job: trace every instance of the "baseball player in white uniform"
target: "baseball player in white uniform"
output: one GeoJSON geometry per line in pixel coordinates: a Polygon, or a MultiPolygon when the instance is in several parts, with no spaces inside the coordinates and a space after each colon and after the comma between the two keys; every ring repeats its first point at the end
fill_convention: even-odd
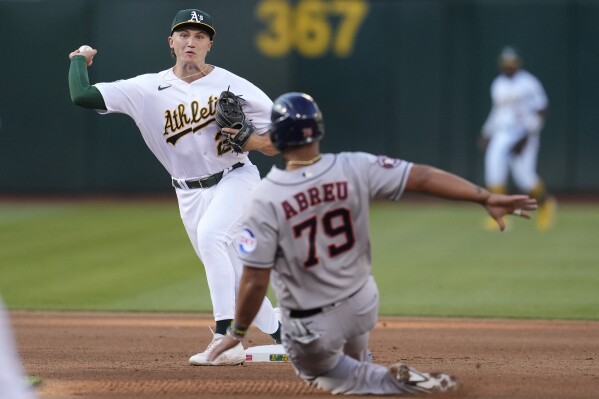
{"type": "MultiPolygon", "coordinates": [[[[538,230],[547,230],[553,224],[556,205],[555,199],[547,193],[542,180],[538,175],[536,170],[538,153],[540,144],[540,134],[543,127],[548,104],[547,96],[540,81],[529,72],[521,69],[521,59],[513,48],[505,47],[499,56],[499,67],[502,73],[495,78],[491,86],[492,109],[482,129],[482,144],[485,149],[485,179],[487,188],[494,193],[505,193],[510,172],[517,187],[523,192],[529,194],[538,200],[539,212],[537,223],[538,230]]],[[[493,220],[488,220],[487,227],[496,228],[493,220]]]]}
{"type": "MultiPolygon", "coordinates": [[[[198,8],[178,11],[173,21],[168,42],[176,62],[174,66],[161,72],[141,75],[127,80],[90,85],[87,70],[98,51],[84,46],[70,54],[71,61],[69,80],[72,100],[75,104],[97,110],[100,114],[121,113],[129,115],[135,122],[149,148],[170,174],[177,195],[182,221],[195,250],[204,265],[216,322],[213,340],[204,351],[193,356],[189,360],[192,365],[211,365],[206,359],[208,353],[223,336],[235,313],[236,294],[242,269],[233,241],[240,227],[239,221],[245,200],[260,180],[259,172],[246,155],[248,150],[258,150],[268,155],[277,153],[270,140],[268,132],[272,102],[265,93],[248,81],[224,69],[206,63],[205,59],[212,46],[215,33],[211,16],[198,8]],[[220,93],[228,89],[245,100],[245,113],[256,128],[256,134],[252,134],[242,153],[236,154],[223,136],[215,121],[215,105],[220,93]]],[[[270,301],[264,297],[255,321],[256,327],[280,341],[279,321],[270,301]]],[[[242,364],[246,359],[243,345],[238,345],[227,353],[225,364],[242,364]]],[[[235,134],[238,130],[223,128],[224,132],[235,134]]]]}
{"type": "Polygon", "coordinates": [[[369,226],[369,202],[374,199],[399,200],[404,191],[420,192],[444,198],[478,203],[504,229],[503,216],[509,213],[529,218],[527,211],[536,209],[536,200],[524,195],[509,196],[490,193],[459,177],[435,168],[388,157],[362,153],[320,154],[319,142],[324,133],[322,115],[315,101],[308,95],[301,93],[287,93],[275,100],[272,113],[271,138],[276,147],[280,149],[286,163],[285,171],[274,167],[256,188],[243,216],[243,229],[238,243],[245,266],[241,282],[235,319],[224,338],[208,357],[218,365],[219,354],[243,340],[267,289],[270,277],[282,312],[283,344],[299,377],[312,385],[335,394],[396,394],[454,390],[458,385],[456,379],[445,373],[424,373],[399,362],[388,367],[370,362],[368,346],[369,334],[376,322],[378,311],[378,290],[371,274],[371,262],[369,226]]]}

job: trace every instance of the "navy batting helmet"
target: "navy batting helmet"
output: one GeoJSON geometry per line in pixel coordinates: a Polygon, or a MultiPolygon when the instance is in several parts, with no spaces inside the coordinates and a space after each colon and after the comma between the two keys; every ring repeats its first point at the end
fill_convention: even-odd
{"type": "Polygon", "coordinates": [[[291,146],[295,146],[307,144],[321,139],[324,134],[324,127],[322,114],[318,106],[312,97],[306,94],[297,92],[291,92],[282,95],[275,100],[271,115],[271,124],[270,128],[272,144],[279,150],[291,146]]]}

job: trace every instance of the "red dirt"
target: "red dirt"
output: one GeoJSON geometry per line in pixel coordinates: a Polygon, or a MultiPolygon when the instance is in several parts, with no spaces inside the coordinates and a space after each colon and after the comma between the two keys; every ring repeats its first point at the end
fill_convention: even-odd
{"type": "MultiPolygon", "coordinates": [[[[211,338],[208,326],[214,324],[209,316],[192,314],[33,312],[12,311],[11,315],[21,354],[27,373],[42,376],[44,382],[37,388],[39,399],[144,398],[239,398],[286,397],[302,398],[325,397],[330,395],[309,387],[297,378],[289,363],[247,363],[243,366],[229,367],[192,367],[187,364],[188,357],[203,348],[211,338]]],[[[519,399],[550,398],[599,398],[599,322],[467,319],[401,318],[382,317],[371,335],[371,347],[375,362],[387,365],[400,360],[424,371],[444,370],[453,374],[462,382],[461,391],[443,398],[519,399]]],[[[269,344],[269,338],[252,328],[248,345],[269,344]]]]}

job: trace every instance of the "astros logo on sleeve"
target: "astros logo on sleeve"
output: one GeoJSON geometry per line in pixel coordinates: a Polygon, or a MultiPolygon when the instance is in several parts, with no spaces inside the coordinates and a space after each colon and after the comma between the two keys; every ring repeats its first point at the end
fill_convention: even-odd
{"type": "Polygon", "coordinates": [[[248,254],[254,251],[257,245],[257,240],[255,236],[251,230],[245,227],[241,233],[239,239],[239,249],[241,253],[248,254]]]}

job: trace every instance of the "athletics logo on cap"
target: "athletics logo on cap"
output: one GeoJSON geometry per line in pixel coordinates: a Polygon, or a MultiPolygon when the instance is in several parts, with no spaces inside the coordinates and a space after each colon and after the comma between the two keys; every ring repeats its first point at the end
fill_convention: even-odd
{"type": "Polygon", "coordinates": [[[192,11],[191,16],[191,17],[190,21],[194,21],[199,22],[203,21],[203,15],[199,15],[199,18],[198,15],[196,12],[197,11],[192,11]]]}
{"type": "Polygon", "coordinates": [[[171,28],[171,36],[175,29],[180,28],[186,26],[191,26],[205,30],[209,34],[211,39],[212,39],[215,34],[215,30],[213,26],[213,22],[211,16],[205,12],[198,9],[186,9],[178,11],[173,21],[171,28]]]}

